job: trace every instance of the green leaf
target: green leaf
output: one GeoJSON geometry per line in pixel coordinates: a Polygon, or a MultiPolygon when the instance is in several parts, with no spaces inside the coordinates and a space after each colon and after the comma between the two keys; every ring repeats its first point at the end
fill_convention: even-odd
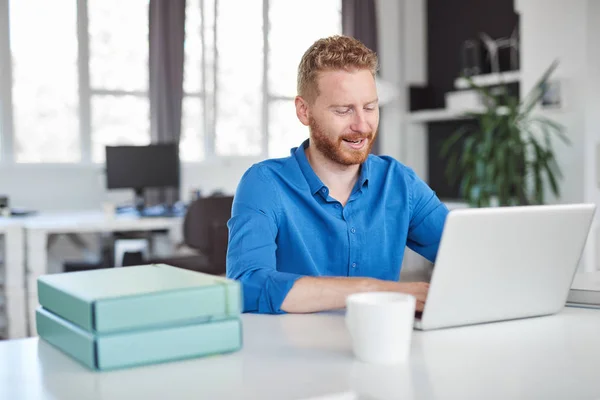
{"type": "Polygon", "coordinates": [[[557,135],[564,143],[568,145],[572,144],[568,137],[564,133],[565,129],[563,125],[557,123],[547,118],[539,116],[530,118],[531,123],[538,125],[542,129],[547,128],[553,131],[553,133],[557,135]]]}
{"type": "Polygon", "coordinates": [[[557,178],[562,179],[563,177],[562,172],[554,156],[552,156],[549,160],[548,162],[551,167],[554,174],[557,178]]]}
{"type": "Polygon", "coordinates": [[[546,173],[550,187],[554,195],[558,197],[560,194],[560,192],[557,181],[555,177],[551,167],[549,163],[549,159],[547,159],[545,163],[546,171],[546,173]]]}
{"type": "Polygon", "coordinates": [[[530,92],[526,95],[522,105],[521,116],[527,116],[541,99],[544,93],[544,88],[547,83],[549,78],[558,66],[558,61],[554,60],[550,66],[536,83],[530,92]]]}
{"type": "Polygon", "coordinates": [[[440,153],[442,157],[447,157],[451,149],[453,148],[460,138],[464,136],[469,130],[467,126],[462,126],[447,139],[443,143],[441,148],[440,153]]]}
{"type": "Polygon", "coordinates": [[[459,166],[457,162],[458,154],[457,155],[456,153],[451,155],[447,164],[446,176],[452,184],[456,183],[462,170],[459,166]]]}

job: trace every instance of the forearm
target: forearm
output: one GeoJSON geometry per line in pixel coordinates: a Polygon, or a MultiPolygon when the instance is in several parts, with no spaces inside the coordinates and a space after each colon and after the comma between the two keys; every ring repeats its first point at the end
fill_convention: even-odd
{"type": "Polygon", "coordinates": [[[345,301],[347,296],[355,293],[379,290],[383,290],[384,282],[369,278],[337,277],[312,277],[306,276],[297,280],[292,287],[285,298],[281,308],[284,311],[290,313],[307,313],[327,310],[340,309],[345,307],[345,301]]]}

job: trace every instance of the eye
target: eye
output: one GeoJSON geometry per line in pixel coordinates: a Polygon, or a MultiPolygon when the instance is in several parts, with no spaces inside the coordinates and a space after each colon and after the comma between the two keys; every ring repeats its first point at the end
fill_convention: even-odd
{"type": "Polygon", "coordinates": [[[335,113],[339,115],[344,115],[348,114],[351,110],[351,109],[347,107],[345,108],[338,108],[334,110],[335,113]]]}
{"type": "Polygon", "coordinates": [[[364,108],[364,109],[368,111],[373,111],[378,107],[375,105],[369,105],[364,108]]]}

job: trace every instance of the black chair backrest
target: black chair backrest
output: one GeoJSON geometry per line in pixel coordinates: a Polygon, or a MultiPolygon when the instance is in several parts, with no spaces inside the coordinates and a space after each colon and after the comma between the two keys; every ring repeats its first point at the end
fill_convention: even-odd
{"type": "Polygon", "coordinates": [[[198,250],[208,255],[210,255],[216,245],[220,248],[221,246],[214,242],[218,237],[217,232],[221,232],[227,228],[227,223],[231,216],[231,211],[233,200],[233,196],[217,196],[213,197],[200,198],[193,201],[188,207],[184,220],[183,228],[184,242],[187,246],[198,250]]]}

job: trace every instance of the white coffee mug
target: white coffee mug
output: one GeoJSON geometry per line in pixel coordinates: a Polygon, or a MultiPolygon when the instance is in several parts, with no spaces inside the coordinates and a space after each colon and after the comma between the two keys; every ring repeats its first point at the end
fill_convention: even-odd
{"type": "Polygon", "coordinates": [[[402,293],[388,292],[368,292],[349,295],[346,300],[346,324],[351,336],[354,355],[360,361],[375,364],[397,364],[405,362],[409,358],[412,337],[416,300],[414,296],[402,293]]]}

